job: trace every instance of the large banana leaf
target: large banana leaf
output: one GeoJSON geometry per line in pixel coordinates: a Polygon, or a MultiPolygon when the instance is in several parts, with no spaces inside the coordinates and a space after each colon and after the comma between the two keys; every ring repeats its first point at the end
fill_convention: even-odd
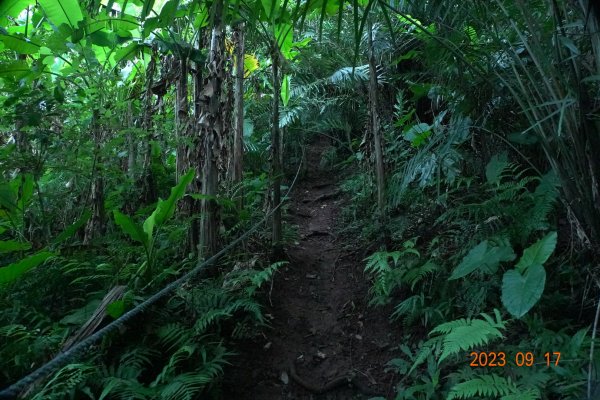
{"type": "Polygon", "coordinates": [[[36,2],[32,0],[2,0],[0,3],[0,26],[7,26],[7,17],[11,17],[15,18],[26,8],[30,5],[36,2]]]}
{"type": "Polygon", "coordinates": [[[84,17],[78,1],[76,0],[39,0],[39,3],[44,11],[49,21],[57,27],[63,24],[67,24],[73,28],[76,28],[79,21],[83,21],[84,17]]]}

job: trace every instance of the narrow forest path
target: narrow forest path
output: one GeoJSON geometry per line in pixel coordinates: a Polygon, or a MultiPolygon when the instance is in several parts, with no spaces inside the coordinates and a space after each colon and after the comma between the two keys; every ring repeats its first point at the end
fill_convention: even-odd
{"type": "Polygon", "coordinates": [[[271,328],[265,330],[262,337],[238,350],[241,354],[226,375],[223,399],[257,400],[302,399],[367,399],[376,395],[393,399],[393,383],[397,381],[392,374],[384,371],[386,362],[392,357],[391,347],[397,346],[400,334],[388,323],[389,309],[367,307],[369,283],[363,273],[363,251],[355,238],[338,237],[336,233],[342,223],[339,216],[345,201],[338,188],[339,178],[333,171],[320,169],[321,154],[330,146],[325,138],[320,138],[307,150],[307,173],[293,192],[288,222],[298,226],[299,234],[298,244],[288,248],[287,253],[290,263],[276,274],[270,298],[272,302],[265,311],[271,319],[271,328]],[[335,379],[349,373],[355,376],[352,386],[335,379]],[[316,393],[314,389],[323,389],[332,379],[341,383],[321,394],[316,393]],[[295,362],[296,375],[289,370],[291,362],[295,362]]]}

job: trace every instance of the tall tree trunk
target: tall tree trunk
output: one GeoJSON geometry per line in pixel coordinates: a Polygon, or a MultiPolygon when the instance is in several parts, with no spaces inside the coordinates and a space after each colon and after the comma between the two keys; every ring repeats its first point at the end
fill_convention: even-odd
{"type": "Polygon", "coordinates": [[[153,156],[152,142],[156,139],[154,134],[153,125],[153,108],[152,103],[153,95],[152,91],[154,74],[156,69],[156,55],[152,54],[147,70],[146,79],[146,85],[142,123],[142,127],[145,131],[146,147],[144,158],[142,178],[142,199],[147,204],[152,203],[158,199],[158,190],[153,168],[154,154],[153,156]]]}
{"type": "MultiPolygon", "coordinates": [[[[187,163],[186,168],[192,168],[197,172],[188,189],[190,193],[200,193],[202,189],[202,180],[201,176],[202,162],[201,138],[193,132],[199,132],[199,127],[198,122],[202,107],[203,72],[204,64],[197,62],[194,64],[195,70],[193,74],[194,94],[194,98],[193,102],[194,108],[194,123],[195,129],[189,131],[191,145],[186,145],[187,163]]],[[[185,197],[181,203],[183,214],[192,217],[188,234],[188,252],[197,253],[200,243],[200,234],[201,228],[200,224],[201,202],[191,197],[185,197]]],[[[197,50],[204,48],[204,32],[198,32],[197,50]]]]}
{"type": "Polygon", "coordinates": [[[205,197],[202,201],[201,206],[200,254],[201,258],[209,256],[216,252],[218,239],[218,205],[214,199],[217,194],[218,186],[218,159],[224,133],[224,129],[221,100],[224,74],[224,30],[222,18],[223,0],[218,0],[214,4],[213,23],[209,56],[207,64],[208,75],[200,99],[200,114],[198,118],[198,124],[203,144],[204,158],[202,179],[202,192],[205,197]]]}
{"type": "MultiPolygon", "coordinates": [[[[232,160],[233,165],[232,172],[232,182],[235,186],[241,182],[243,173],[243,140],[244,118],[244,74],[245,70],[244,66],[245,44],[245,27],[243,23],[239,23],[234,32],[235,54],[236,59],[235,68],[234,129],[233,153],[232,160]]],[[[240,192],[240,196],[237,206],[241,209],[243,205],[243,193],[240,192]]]]}
{"type": "Polygon", "coordinates": [[[281,209],[279,205],[281,201],[281,168],[280,151],[279,106],[279,102],[281,94],[281,82],[279,76],[279,70],[280,52],[276,39],[272,46],[272,64],[273,94],[272,117],[272,131],[271,138],[272,156],[273,200],[273,207],[277,207],[273,212],[272,223],[272,240],[276,253],[281,245],[282,235],[282,230],[281,209]]]}
{"type": "Polygon", "coordinates": [[[92,169],[92,180],[90,190],[90,201],[92,210],[92,214],[86,225],[83,243],[88,244],[94,239],[104,234],[106,226],[106,217],[104,205],[104,183],[101,151],[103,138],[102,129],[98,122],[98,110],[93,110],[91,129],[95,145],[94,156],[94,163],[92,169]]]}
{"type": "Polygon", "coordinates": [[[136,150],[136,144],[134,136],[132,131],[133,127],[132,103],[128,101],[127,106],[126,117],[124,123],[124,128],[127,129],[127,133],[126,138],[128,147],[127,170],[127,175],[132,182],[133,182],[135,178],[136,150]]]}
{"type": "Polygon", "coordinates": [[[177,141],[176,160],[176,181],[183,175],[185,167],[190,165],[188,158],[189,149],[185,142],[188,135],[189,125],[188,81],[188,71],[187,58],[176,61],[179,65],[178,74],[178,78],[176,82],[176,100],[175,109],[177,141]]]}
{"type": "Polygon", "coordinates": [[[385,190],[385,182],[383,156],[379,112],[377,95],[378,97],[377,65],[375,59],[373,44],[373,27],[369,18],[368,27],[368,41],[369,63],[370,76],[369,87],[370,121],[370,127],[373,138],[373,142],[375,159],[375,167],[377,186],[377,197],[378,215],[380,224],[384,224],[385,190]]]}

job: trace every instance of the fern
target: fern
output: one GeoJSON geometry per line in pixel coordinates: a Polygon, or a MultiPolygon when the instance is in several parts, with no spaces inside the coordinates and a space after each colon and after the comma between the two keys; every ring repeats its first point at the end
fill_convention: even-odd
{"type": "Polygon", "coordinates": [[[286,261],[280,261],[272,264],[268,267],[260,271],[255,271],[250,275],[250,279],[251,285],[246,289],[249,296],[254,295],[255,291],[261,287],[265,283],[272,279],[276,271],[289,263],[286,261]]]}
{"type": "Polygon", "coordinates": [[[447,400],[460,399],[465,399],[482,396],[489,397],[500,398],[500,400],[537,400],[541,398],[541,394],[540,390],[534,387],[524,386],[515,382],[509,378],[502,377],[494,374],[488,375],[480,375],[475,378],[470,379],[464,382],[454,385],[447,396],[447,400]]]}
{"type": "Polygon", "coordinates": [[[178,322],[173,322],[160,327],[157,332],[157,334],[160,340],[160,344],[168,351],[170,351],[175,348],[180,347],[190,339],[191,335],[191,331],[178,322]]]}
{"type": "Polygon", "coordinates": [[[212,381],[212,377],[192,372],[176,375],[161,391],[160,396],[161,399],[170,400],[191,400],[197,397],[199,393],[206,385],[212,381]]]}
{"type": "Polygon", "coordinates": [[[443,339],[442,351],[438,361],[440,363],[449,356],[456,355],[462,351],[467,351],[477,346],[485,345],[496,339],[504,337],[500,330],[505,328],[505,324],[501,321],[499,313],[496,311],[497,320],[495,321],[490,317],[484,314],[484,320],[478,319],[462,319],[456,320],[439,325],[430,332],[431,335],[437,334],[441,334],[443,339]]]}
{"type": "Polygon", "coordinates": [[[64,399],[65,397],[74,395],[76,389],[80,386],[91,376],[97,372],[95,368],[87,364],[69,364],[59,370],[33,398],[35,400],[64,399]]]}
{"type": "Polygon", "coordinates": [[[514,382],[511,381],[510,378],[504,378],[494,374],[482,375],[477,378],[455,385],[450,391],[447,397],[447,400],[472,398],[478,396],[493,397],[506,396],[518,394],[522,394],[514,382]]]}
{"type": "Polygon", "coordinates": [[[403,281],[411,285],[411,290],[414,290],[414,287],[426,277],[435,273],[440,270],[440,267],[432,261],[429,261],[424,264],[418,267],[413,268],[406,272],[405,276],[403,277],[403,281]]]}
{"type": "Polygon", "coordinates": [[[392,320],[397,320],[403,318],[404,322],[408,325],[418,317],[418,311],[423,308],[425,299],[423,293],[421,293],[409,297],[401,302],[395,306],[394,311],[389,318],[392,320]]]}

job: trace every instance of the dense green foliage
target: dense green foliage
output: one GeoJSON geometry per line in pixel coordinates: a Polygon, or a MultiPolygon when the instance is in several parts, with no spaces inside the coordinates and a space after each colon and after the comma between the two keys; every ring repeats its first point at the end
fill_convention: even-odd
{"type": "Polygon", "coordinates": [[[293,177],[311,137],[326,134],[334,145],[321,162],[348,175],[341,187],[353,199],[343,211],[345,233],[356,233],[366,245],[365,275],[372,280],[371,306],[393,305],[389,329],[403,329],[405,339],[390,353],[389,368],[398,372],[396,399],[568,399],[595,398],[600,391],[599,356],[594,352],[600,234],[600,167],[595,152],[599,150],[600,15],[591,2],[498,0],[490,1],[258,1],[244,2],[163,0],[12,0],[0,2],[0,384],[5,387],[136,306],[272,213],[272,228],[262,228],[202,277],[182,286],[135,325],[104,338],[91,353],[27,389],[30,398],[163,399],[219,398],[219,382],[238,341],[266,324],[260,303],[266,284],[282,265],[279,245],[294,241],[294,228],[281,223],[279,204],[285,176],[293,177]],[[472,351],[505,352],[508,368],[471,367],[467,360],[472,351]],[[531,368],[514,366],[516,353],[534,352],[537,364],[531,368]],[[562,362],[545,364],[544,353],[561,352],[562,362]],[[239,48],[243,57],[243,71],[235,69],[239,48]],[[243,141],[243,157],[235,150],[238,139],[243,141]],[[236,163],[243,164],[243,176],[235,176],[236,163]],[[242,93],[233,85],[243,77],[242,93]]]}

